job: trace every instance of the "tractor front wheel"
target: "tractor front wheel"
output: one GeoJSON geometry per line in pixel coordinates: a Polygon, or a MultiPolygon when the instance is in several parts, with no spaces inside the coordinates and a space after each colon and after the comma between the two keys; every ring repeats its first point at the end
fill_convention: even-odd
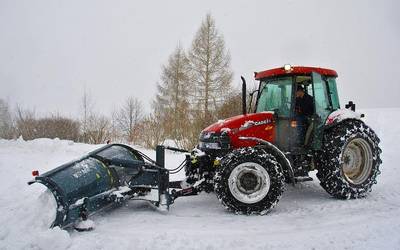
{"type": "Polygon", "coordinates": [[[221,165],[216,172],[214,180],[214,189],[218,198],[227,209],[238,214],[265,214],[271,210],[278,202],[284,189],[284,178],[280,164],[276,161],[275,157],[264,150],[260,148],[243,148],[233,151],[224,157],[221,162],[221,165]]]}
{"type": "Polygon", "coordinates": [[[379,139],[373,130],[366,125],[362,121],[354,120],[348,120],[326,131],[322,150],[317,157],[318,160],[317,165],[318,170],[317,177],[319,178],[321,186],[330,194],[336,198],[347,199],[364,197],[371,189],[372,185],[376,183],[376,177],[380,172],[379,167],[381,163],[380,155],[381,151],[378,145],[379,139]]]}

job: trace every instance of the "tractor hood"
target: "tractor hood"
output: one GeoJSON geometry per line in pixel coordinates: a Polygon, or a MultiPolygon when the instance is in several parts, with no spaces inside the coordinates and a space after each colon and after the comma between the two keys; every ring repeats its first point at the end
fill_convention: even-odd
{"type": "MultiPolygon", "coordinates": [[[[221,120],[209,126],[202,131],[200,135],[200,144],[205,144],[203,142],[213,142],[214,140],[218,141],[222,137],[228,139],[229,137],[229,148],[233,148],[245,146],[250,146],[246,145],[250,142],[244,142],[239,139],[239,137],[255,137],[272,142],[274,138],[274,112],[262,112],[260,113],[253,113],[244,115],[240,115],[236,116],[223,120],[221,120]]],[[[224,142],[228,143],[225,139],[224,142]]]]}
{"type": "Polygon", "coordinates": [[[226,120],[220,120],[204,129],[203,132],[213,132],[217,133],[226,132],[237,132],[240,130],[244,130],[251,127],[263,125],[268,124],[273,122],[273,118],[274,114],[273,112],[263,112],[259,113],[253,113],[244,115],[240,115],[225,119],[226,120]]]}

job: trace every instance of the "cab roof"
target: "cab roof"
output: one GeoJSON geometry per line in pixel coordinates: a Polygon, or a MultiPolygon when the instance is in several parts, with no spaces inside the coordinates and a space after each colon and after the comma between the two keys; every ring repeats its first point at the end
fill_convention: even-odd
{"type": "Polygon", "coordinates": [[[255,72],[255,79],[258,80],[265,78],[279,76],[298,74],[310,74],[313,72],[315,72],[321,75],[328,76],[337,77],[338,75],[336,71],[331,69],[322,68],[316,67],[294,66],[289,65],[290,69],[288,71],[288,65],[283,66],[285,67],[276,68],[263,71],[259,72],[255,72]]]}

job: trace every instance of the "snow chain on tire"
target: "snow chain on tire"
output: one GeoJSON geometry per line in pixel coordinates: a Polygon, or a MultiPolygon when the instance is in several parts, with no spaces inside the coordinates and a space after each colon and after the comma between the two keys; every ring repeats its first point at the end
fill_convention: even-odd
{"type": "Polygon", "coordinates": [[[337,198],[344,199],[348,199],[365,197],[367,193],[371,191],[372,184],[376,184],[376,178],[380,173],[379,167],[381,163],[380,155],[381,151],[378,145],[380,141],[375,132],[361,121],[352,119],[349,119],[325,131],[323,146],[321,152],[317,152],[316,158],[318,171],[317,176],[320,181],[320,184],[328,193],[337,198]]]}
{"type": "Polygon", "coordinates": [[[221,166],[217,169],[214,180],[214,191],[224,207],[237,214],[258,214],[262,215],[268,213],[278,202],[284,190],[284,177],[280,163],[278,163],[275,157],[262,148],[253,148],[249,147],[235,150],[225,156],[221,162],[221,166]],[[256,182],[254,176],[252,181],[247,181],[250,185],[250,189],[254,187],[254,193],[251,189],[247,194],[240,183],[243,182],[246,184],[246,173],[254,170],[256,176],[263,181],[256,182]]]}

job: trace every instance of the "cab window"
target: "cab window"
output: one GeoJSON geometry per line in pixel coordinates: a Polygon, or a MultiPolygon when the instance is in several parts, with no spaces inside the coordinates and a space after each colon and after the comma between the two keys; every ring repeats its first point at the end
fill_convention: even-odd
{"type": "Polygon", "coordinates": [[[340,109],[340,105],[339,100],[336,83],[336,79],[334,77],[330,77],[328,78],[327,79],[329,92],[332,103],[332,107],[334,111],[335,110],[340,109]]]}
{"type": "Polygon", "coordinates": [[[292,77],[283,77],[277,79],[269,80],[265,80],[261,82],[260,92],[260,96],[258,101],[257,106],[256,112],[269,111],[273,111],[280,116],[286,117],[290,117],[291,100],[292,92],[292,77]]]}

